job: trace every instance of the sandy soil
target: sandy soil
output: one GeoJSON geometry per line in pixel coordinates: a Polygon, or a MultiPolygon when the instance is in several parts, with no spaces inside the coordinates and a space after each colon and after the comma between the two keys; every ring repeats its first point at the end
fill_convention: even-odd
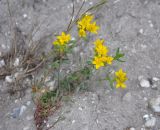
{"type": "MultiPolygon", "coordinates": [[[[114,51],[119,46],[126,55],[125,58],[126,62],[120,66],[127,72],[129,79],[127,82],[127,90],[111,90],[106,82],[96,82],[92,81],[89,85],[89,90],[85,92],[76,93],[68,103],[64,103],[63,107],[50,117],[47,126],[51,126],[60,114],[61,115],[66,118],[62,121],[58,122],[52,130],[126,130],[130,127],[133,127],[137,130],[144,130],[145,124],[144,115],[150,115],[156,118],[156,122],[153,127],[147,129],[154,130],[160,130],[160,117],[149,108],[148,107],[148,101],[153,98],[156,98],[160,93],[160,81],[155,81],[156,88],[148,87],[149,88],[141,87],[138,77],[142,76],[148,80],[154,77],[160,79],[160,0],[108,0],[107,4],[95,13],[98,23],[101,27],[99,34],[99,36],[107,40],[106,45],[108,45],[110,49],[114,51]]],[[[69,23],[71,11],[71,0],[10,0],[11,14],[17,25],[25,35],[29,34],[34,24],[42,25],[33,38],[33,40],[38,40],[43,36],[52,33],[59,33],[66,29],[66,25],[69,23]]],[[[0,80],[0,130],[35,130],[33,116],[35,108],[32,98],[31,90],[27,89],[24,97],[16,99],[8,94],[7,93],[3,93],[8,86],[4,80],[0,80]],[[20,108],[24,108],[21,115],[15,117],[11,116],[15,108],[18,112],[20,108]]],[[[0,0],[0,53],[6,53],[9,51],[10,45],[9,37],[11,32],[9,26],[11,22],[7,8],[7,4],[6,0],[0,0]]],[[[47,40],[44,47],[47,51],[51,46],[52,36],[49,40],[47,40]]],[[[86,1],[86,8],[97,2],[98,0],[86,1]]],[[[76,8],[80,7],[81,0],[76,0],[76,8]]],[[[84,54],[90,56],[86,50],[84,54]]],[[[73,36],[77,35],[73,31],[73,36]]],[[[91,37],[92,41],[96,37],[91,37]]]]}

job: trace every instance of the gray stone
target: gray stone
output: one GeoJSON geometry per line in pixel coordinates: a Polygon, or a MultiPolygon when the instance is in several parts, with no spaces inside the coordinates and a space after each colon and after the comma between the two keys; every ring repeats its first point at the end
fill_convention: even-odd
{"type": "Polygon", "coordinates": [[[149,104],[149,108],[151,108],[153,112],[160,114],[160,95],[155,98],[153,98],[149,101],[148,106],[149,104]]]}
{"type": "Polygon", "coordinates": [[[20,107],[14,108],[12,114],[11,112],[11,117],[16,118],[17,118],[22,115],[27,108],[27,107],[23,105],[20,107]]]}
{"type": "Polygon", "coordinates": [[[153,128],[155,126],[156,122],[156,118],[154,117],[150,117],[148,118],[150,119],[146,120],[145,125],[146,128],[153,128]]]}
{"type": "Polygon", "coordinates": [[[20,109],[21,108],[14,108],[12,114],[11,112],[11,117],[14,118],[15,118],[19,117],[20,109]]]}

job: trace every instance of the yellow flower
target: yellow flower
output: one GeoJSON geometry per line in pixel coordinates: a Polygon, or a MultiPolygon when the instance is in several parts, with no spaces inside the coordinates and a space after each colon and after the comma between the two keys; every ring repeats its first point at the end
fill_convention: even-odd
{"type": "Polygon", "coordinates": [[[86,34],[85,30],[81,29],[79,31],[79,37],[86,37],[86,34]]]}
{"type": "Polygon", "coordinates": [[[57,39],[60,45],[63,45],[67,43],[71,40],[71,38],[70,34],[65,34],[65,32],[61,32],[63,33],[59,36],[57,36],[57,39]]]}
{"type": "Polygon", "coordinates": [[[102,61],[107,63],[107,64],[111,65],[114,58],[110,56],[104,56],[106,57],[102,57],[102,61]]]}
{"type": "Polygon", "coordinates": [[[83,18],[84,20],[88,22],[92,22],[92,21],[94,17],[93,15],[88,15],[86,14],[83,18]]]}
{"type": "Polygon", "coordinates": [[[99,31],[99,26],[96,25],[96,22],[94,22],[92,23],[87,25],[86,30],[92,33],[97,34],[98,29],[99,31]]]}
{"type": "Polygon", "coordinates": [[[103,45],[104,41],[104,39],[100,40],[102,39],[98,39],[94,42],[95,46],[103,45]]]}
{"type": "Polygon", "coordinates": [[[58,45],[59,43],[57,40],[53,42],[53,45],[58,45]]]}
{"type": "Polygon", "coordinates": [[[94,61],[93,59],[92,64],[94,64],[96,69],[98,69],[103,66],[104,66],[104,64],[101,57],[96,57],[98,56],[94,57],[94,61]]]}
{"type": "Polygon", "coordinates": [[[95,47],[95,51],[96,51],[98,56],[106,56],[108,52],[108,48],[106,46],[102,45],[99,45],[95,47]]]}
{"type": "Polygon", "coordinates": [[[83,29],[83,30],[87,28],[86,27],[90,24],[93,19],[93,16],[91,15],[86,15],[79,21],[78,22],[78,28],[83,29]]]}
{"type": "Polygon", "coordinates": [[[84,16],[77,22],[79,31],[79,36],[82,37],[86,37],[86,31],[96,34],[97,34],[98,29],[99,31],[99,26],[96,25],[96,22],[92,22],[93,18],[94,18],[93,15],[86,15],[84,16]]]}
{"type": "Polygon", "coordinates": [[[119,88],[120,87],[124,89],[125,87],[126,89],[126,85],[125,82],[127,79],[126,73],[122,71],[124,70],[120,69],[119,71],[115,72],[116,78],[116,88],[119,88]]]}

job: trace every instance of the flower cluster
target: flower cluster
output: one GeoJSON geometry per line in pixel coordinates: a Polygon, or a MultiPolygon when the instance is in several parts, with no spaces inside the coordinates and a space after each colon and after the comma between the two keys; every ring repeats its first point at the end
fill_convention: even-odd
{"type": "Polygon", "coordinates": [[[61,35],[57,36],[57,38],[53,43],[53,45],[62,46],[66,45],[71,39],[71,38],[70,34],[66,34],[65,32],[62,32],[61,35]]]}
{"type": "MultiPolygon", "coordinates": [[[[116,52],[116,55],[113,57],[109,55],[109,51],[108,47],[104,45],[104,39],[97,39],[94,43],[95,47],[94,48],[94,56],[92,60],[92,63],[97,70],[108,65],[111,65],[114,59],[114,61],[125,62],[119,58],[124,57],[124,54],[119,52],[119,47],[116,52]]],[[[78,29],[78,33],[79,37],[87,37],[87,33],[89,32],[95,34],[97,34],[98,29],[99,31],[99,26],[96,25],[96,22],[93,21],[94,17],[91,15],[87,15],[86,13],[77,23],[78,29]]],[[[69,46],[72,42],[70,34],[66,34],[65,32],[61,32],[63,33],[55,38],[57,39],[53,42],[53,45],[55,45],[55,48],[63,52],[67,52],[69,51],[65,51],[69,48],[71,48],[71,46],[69,46]]],[[[126,73],[121,69],[116,72],[115,73],[114,78],[112,79],[109,77],[106,78],[110,83],[111,86],[113,86],[113,83],[116,82],[116,88],[126,88],[125,82],[127,79],[126,73]]]]}
{"type": "Polygon", "coordinates": [[[108,51],[108,47],[104,45],[104,40],[102,39],[103,40],[98,39],[94,42],[95,46],[95,55],[92,62],[95,66],[96,69],[100,69],[98,68],[105,66],[107,64],[111,65],[114,58],[113,57],[108,55],[109,49],[108,51]]]}
{"type": "Polygon", "coordinates": [[[99,31],[99,25],[98,27],[95,21],[93,22],[94,17],[92,16],[94,15],[87,15],[86,13],[86,15],[82,17],[82,19],[78,21],[78,27],[79,33],[79,37],[86,37],[87,33],[87,31],[93,33],[93,34],[97,34],[98,29],[99,31]]]}
{"type": "Polygon", "coordinates": [[[126,73],[122,71],[124,70],[120,69],[119,71],[115,72],[116,78],[115,77],[116,83],[116,88],[122,87],[120,88],[126,88],[126,86],[125,82],[127,79],[126,73]]]}

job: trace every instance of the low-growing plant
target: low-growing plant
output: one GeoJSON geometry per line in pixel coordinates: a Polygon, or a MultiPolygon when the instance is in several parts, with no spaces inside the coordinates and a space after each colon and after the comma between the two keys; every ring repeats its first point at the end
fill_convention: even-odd
{"type": "Polygon", "coordinates": [[[105,45],[105,39],[99,38],[97,34],[101,27],[96,23],[94,16],[90,11],[97,9],[102,5],[106,3],[106,0],[102,0],[82,13],[81,12],[84,5],[86,1],[83,1],[81,6],[76,15],[74,14],[75,12],[74,1],[73,6],[72,16],[66,31],[64,31],[57,36],[53,42],[53,49],[48,55],[52,58],[51,62],[47,64],[50,68],[47,67],[47,74],[42,81],[33,86],[37,87],[39,83],[44,91],[37,91],[42,93],[41,94],[37,101],[37,108],[35,114],[35,118],[37,130],[42,130],[44,125],[43,121],[46,120],[49,115],[61,105],[61,100],[63,97],[71,94],[81,86],[82,87],[86,81],[89,81],[93,74],[103,68],[107,68],[108,72],[106,72],[106,76],[103,80],[109,81],[109,84],[113,90],[115,85],[117,89],[118,88],[127,88],[125,83],[127,79],[126,73],[121,69],[120,69],[114,73],[110,73],[110,69],[113,63],[120,62],[126,62],[122,59],[124,55],[118,47],[116,51],[114,56],[109,53],[109,47],[105,45]],[[74,69],[68,72],[62,70],[62,66],[65,64],[70,64],[71,60],[67,54],[72,54],[74,47],[81,46],[81,42],[83,42],[83,40],[89,44],[90,41],[89,36],[93,36],[98,38],[93,42],[94,47],[93,50],[94,55],[86,61],[86,63],[78,69],[74,69]],[[54,90],[45,89],[43,86],[44,85],[44,81],[47,75],[52,75],[57,82],[56,86],[54,90]],[[74,39],[72,39],[71,32],[74,26],[77,26],[77,37],[74,39]]]}

